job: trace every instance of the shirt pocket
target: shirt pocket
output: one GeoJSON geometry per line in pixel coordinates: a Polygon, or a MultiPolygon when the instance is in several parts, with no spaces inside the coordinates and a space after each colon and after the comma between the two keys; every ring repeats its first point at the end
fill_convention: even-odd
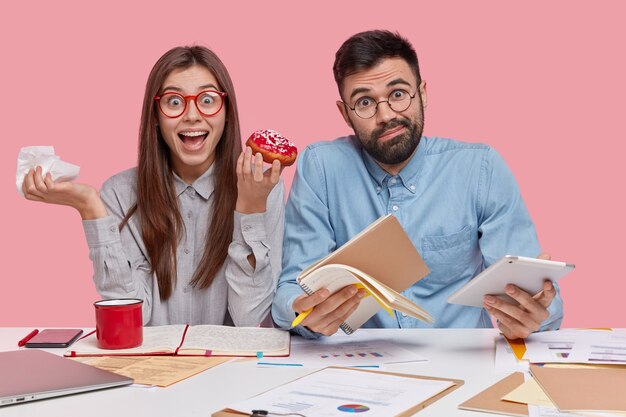
{"type": "Polygon", "coordinates": [[[422,237],[422,255],[426,264],[431,272],[423,279],[424,283],[437,284],[449,284],[462,278],[464,272],[469,268],[472,258],[472,227],[468,225],[460,230],[451,234],[426,236],[422,237]]]}

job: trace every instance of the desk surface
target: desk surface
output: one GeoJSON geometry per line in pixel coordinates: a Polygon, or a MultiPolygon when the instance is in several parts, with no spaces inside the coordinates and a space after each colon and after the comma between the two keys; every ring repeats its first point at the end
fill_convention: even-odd
{"type": "MultiPolygon", "coordinates": [[[[137,386],[110,389],[5,407],[0,408],[3,417],[44,415],[83,416],[104,417],[134,415],[149,415],[153,417],[192,416],[208,416],[231,403],[253,396],[311,372],[311,370],[294,367],[266,368],[256,366],[255,361],[239,361],[221,365],[166,388],[144,388],[137,386]]],[[[457,406],[505,376],[494,372],[495,340],[499,333],[493,329],[368,329],[368,333],[383,337],[428,358],[427,362],[387,365],[382,370],[395,372],[459,379],[466,381],[463,386],[416,414],[421,417],[436,416],[493,416],[489,414],[459,410],[457,406]]],[[[17,341],[32,329],[28,328],[2,328],[0,332],[0,351],[15,350],[17,341]]],[[[48,351],[62,354],[65,349],[52,349],[48,351]]]]}

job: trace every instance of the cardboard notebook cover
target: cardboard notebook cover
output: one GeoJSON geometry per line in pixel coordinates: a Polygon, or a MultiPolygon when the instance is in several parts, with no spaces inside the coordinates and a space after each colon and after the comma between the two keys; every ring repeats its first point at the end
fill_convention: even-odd
{"type": "MultiPolygon", "coordinates": [[[[297,280],[307,293],[311,293],[318,289],[315,285],[310,286],[307,282],[307,276],[324,266],[334,264],[347,265],[361,271],[390,288],[400,293],[418,281],[430,272],[422,258],[396,217],[392,215],[387,215],[380,218],[332,253],[307,268],[300,273],[297,280]]],[[[358,328],[381,308],[377,301],[372,297],[365,297],[357,309],[342,326],[342,330],[349,334],[358,328]]]]}
{"type": "Polygon", "coordinates": [[[484,390],[478,394],[458,406],[459,409],[493,413],[515,416],[521,416],[525,417],[529,415],[527,405],[523,404],[506,401],[500,399],[524,383],[524,378],[523,373],[517,372],[510,375],[484,390]]]}
{"type": "MultiPolygon", "coordinates": [[[[395,416],[388,416],[391,417],[409,417],[450,393],[457,389],[464,384],[464,380],[451,379],[426,376],[386,372],[368,370],[349,368],[351,371],[360,372],[365,372],[390,375],[408,378],[442,381],[448,381],[454,383],[450,387],[422,402],[415,405],[395,416]]],[[[230,410],[227,408],[216,412],[211,415],[213,417],[233,417],[250,416],[247,414],[230,410]]]]}
{"type": "Polygon", "coordinates": [[[289,356],[290,350],[290,336],[288,331],[273,328],[239,327],[212,325],[168,325],[164,326],[152,326],[143,328],[143,343],[139,347],[127,349],[98,349],[95,332],[90,333],[72,345],[71,349],[66,352],[65,356],[75,357],[84,356],[148,356],[163,355],[198,356],[257,357],[261,352],[263,356],[289,356]]]}
{"type": "Polygon", "coordinates": [[[573,411],[616,412],[626,412],[626,370],[618,368],[613,369],[607,368],[553,368],[534,365],[530,365],[530,371],[537,382],[559,410],[568,412],[573,411]]]}

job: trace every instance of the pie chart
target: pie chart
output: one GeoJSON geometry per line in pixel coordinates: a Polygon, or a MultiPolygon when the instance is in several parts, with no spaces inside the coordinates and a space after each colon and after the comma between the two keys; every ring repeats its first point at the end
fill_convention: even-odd
{"type": "Polygon", "coordinates": [[[343,412],[352,413],[361,413],[366,412],[370,410],[370,408],[364,405],[354,404],[346,404],[338,407],[338,410],[343,412]]]}

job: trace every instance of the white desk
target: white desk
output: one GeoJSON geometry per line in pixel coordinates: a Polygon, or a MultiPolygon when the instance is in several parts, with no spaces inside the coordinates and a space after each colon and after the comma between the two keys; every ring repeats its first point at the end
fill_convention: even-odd
{"type": "MultiPolygon", "coordinates": [[[[22,416],[91,416],[95,417],[128,416],[174,417],[181,416],[208,416],[236,401],[245,399],[306,374],[312,370],[293,367],[261,368],[256,366],[255,361],[245,361],[224,364],[166,388],[122,387],[4,407],[0,407],[0,413],[3,417],[22,416]]],[[[494,415],[456,409],[458,405],[505,376],[494,372],[495,339],[499,333],[492,329],[449,329],[407,330],[367,330],[383,337],[389,339],[428,358],[428,362],[389,365],[380,370],[395,372],[461,379],[466,382],[463,386],[416,414],[420,417],[472,416],[476,417],[494,415]]],[[[0,351],[17,350],[17,342],[29,332],[32,328],[2,328],[0,332],[0,351]]],[[[49,351],[62,354],[65,349],[50,349],[49,351]]]]}

